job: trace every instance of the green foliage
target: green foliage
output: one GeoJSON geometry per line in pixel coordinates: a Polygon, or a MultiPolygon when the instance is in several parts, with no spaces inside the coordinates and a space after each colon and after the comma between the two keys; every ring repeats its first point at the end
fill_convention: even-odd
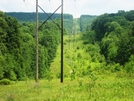
{"type": "Polygon", "coordinates": [[[106,27],[104,26],[106,22],[112,21],[110,20],[113,18],[108,17],[108,14],[103,14],[105,15],[101,15],[94,20],[91,26],[92,26],[92,30],[94,30],[95,31],[97,40],[101,40],[103,38],[106,31],[106,27]]]}
{"type": "Polygon", "coordinates": [[[105,56],[107,63],[113,63],[111,62],[121,63],[119,64],[123,65],[130,60],[129,59],[129,58],[131,54],[133,54],[132,50],[133,50],[134,43],[133,38],[133,20],[128,18],[128,15],[131,19],[133,15],[132,12],[132,11],[127,12],[123,11],[119,11],[118,13],[112,14],[104,14],[97,17],[92,24],[92,30],[96,31],[95,32],[95,36],[96,38],[99,42],[100,47],[101,51],[101,55],[102,54],[105,56]],[[129,26],[131,27],[128,27],[129,26]]]}
{"type": "Polygon", "coordinates": [[[54,78],[52,73],[49,68],[45,73],[45,78],[49,81],[50,81],[54,78]]]}
{"type": "Polygon", "coordinates": [[[10,101],[8,100],[23,101],[47,101],[82,101],[107,100],[116,100],[120,101],[124,100],[133,101],[133,96],[134,92],[133,91],[133,87],[134,83],[133,78],[126,79],[127,76],[129,76],[129,73],[120,78],[121,77],[115,77],[117,76],[113,73],[106,74],[104,73],[100,75],[96,74],[95,74],[98,78],[95,82],[95,83],[88,77],[84,77],[79,81],[75,80],[71,81],[69,79],[65,79],[64,81],[64,85],[59,82],[59,79],[53,79],[52,81],[44,80],[40,80],[40,83],[36,85],[34,80],[28,80],[27,82],[23,81],[19,81],[8,86],[2,85],[0,87],[0,97],[1,101],[10,101]]]}
{"type": "Polygon", "coordinates": [[[92,81],[96,81],[98,78],[96,73],[94,72],[92,72],[89,77],[89,79],[90,77],[92,81]]]}
{"type": "Polygon", "coordinates": [[[0,81],[0,85],[10,85],[11,83],[12,82],[8,79],[3,79],[1,80],[0,81]]]}
{"type": "Polygon", "coordinates": [[[4,13],[2,12],[0,12],[0,56],[2,54],[3,55],[6,50],[5,40],[6,41],[5,39],[7,34],[7,32],[6,31],[8,27],[8,25],[5,19],[4,13]]]}
{"type": "Polygon", "coordinates": [[[123,14],[127,20],[132,21],[134,21],[134,10],[131,10],[125,13],[123,13],[123,14]]]}
{"type": "Polygon", "coordinates": [[[5,61],[3,56],[0,55],[0,78],[1,80],[4,76],[3,73],[4,75],[3,69],[4,71],[3,66],[5,61]]]}
{"type": "Polygon", "coordinates": [[[129,57],[129,63],[128,61],[125,65],[125,69],[127,72],[128,73],[134,73],[134,55],[131,55],[130,59],[129,57]]]}
{"type": "Polygon", "coordinates": [[[96,38],[94,31],[90,31],[90,30],[86,32],[81,33],[83,34],[82,35],[83,44],[94,44],[96,40],[95,36],[96,38]]]}
{"type": "MultiPolygon", "coordinates": [[[[117,28],[119,31],[118,26],[119,25],[125,29],[127,30],[129,29],[127,29],[129,25],[129,22],[126,18],[125,20],[125,15],[124,15],[121,13],[112,14],[114,13],[111,14],[103,14],[99,16],[93,21],[92,26],[92,30],[94,30],[95,31],[97,40],[99,40],[100,41],[105,35],[107,31],[108,33],[109,27],[112,31],[112,28],[118,27],[117,28]],[[119,24],[114,23],[116,24],[113,23],[113,26],[115,27],[109,26],[109,22],[110,23],[114,21],[118,23],[119,24]]],[[[129,12],[124,13],[126,14],[129,12]]],[[[132,14],[131,16],[133,16],[132,14]]]]}
{"type": "Polygon", "coordinates": [[[90,29],[91,27],[91,25],[92,21],[98,16],[86,15],[81,15],[80,18],[80,31],[83,32],[90,29]]]}
{"type": "MultiPolygon", "coordinates": [[[[85,76],[90,75],[92,71],[100,72],[104,70],[108,70],[112,72],[117,72],[123,69],[129,72],[133,72],[133,62],[130,58],[134,52],[134,34],[133,27],[134,29],[133,16],[133,11],[126,12],[124,11],[119,11],[118,13],[112,14],[104,14],[97,17],[93,16],[82,15],[79,19],[75,19],[70,15],[64,16],[64,21],[65,25],[64,34],[65,39],[64,43],[65,67],[66,67],[64,77],[70,77],[72,80],[76,78],[85,76]],[[78,35],[76,33],[79,29],[79,25],[82,33],[78,35]],[[73,33],[68,38],[65,36],[69,33],[73,33]],[[73,49],[69,48],[73,46],[73,49]],[[71,70],[74,73],[70,73],[71,70]]],[[[36,57],[35,50],[35,25],[32,20],[36,18],[32,17],[30,22],[25,22],[27,20],[20,17],[20,23],[14,18],[10,17],[6,15],[2,12],[0,12],[0,60],[0,79],[5,78],[12,80],[24,80],[28,78],[34,78],[35,74],[35,55],[36,57]],[[21,22],[22,18],[24,22],[21,22]]],[[[61,41],[60,38],[61,31],[60,30],[60,20],[58,19],[59,15],[53,15],[55,24],[50,20],[42,26],[39,30],[39,78],[46,78],[51,80],[54,77],[59,77],[59,68],[55,75],[51,74],[51,66],[58,68],[60,62],[56,60],[56,63],[54,60],[56,56],[59,58],[60,51],[56,54],[57,49],[59,50],[58,46],[61,41]],[[50,64],[54,61],[55,65],[50,64]]],[[[41,25],[43,20],[42,20],[41,13],[39,14],[40,20],[39,25],[41,25]]],[[[36,13],[27,13],[26,16],[29,20],[28,16],[36,13]]],[[[19,16],[18,13],[15,13],[17,18],[19,16]]],[[[23,15],[25,13],[19,13],[23,15]]]]}
{"type": "MultiPolygon", "coordinates": [[[[31,13],[21,12],[9,12],[4,14],[6,14],[6,15],[14,17],[19,21],[22,22],[35,22],[36,18],[36,13],[30,12],[31,13]]],[[[73,22],[73,16],[69,14],[64,14],[64,25],[67,32],[70,33],[72,32],[73,22]]],[[[47,17],[48,14],[49,16],[53,13],[47,13],[47,14],[46,16],[44,13],[38,13],[39,19],[39,21],[43,21],[48,19],[48,15],[47,17]]],[[[61,14],[54,14],[51,18],[55,20],[57,19],[61,19],[61,14]]],[[[57,24],[60,28],[60,23],[59,22],[57,23],[56,21],[56,26],[57,24]]],[[[51,21],[50,18],[49,21],[51,21]]]]}
{"type": "MultiPolygon", "coordinates": [[[[59,100],[64,101],[74,101],[105,100],[133,100],[133,87],[134,83],[133,81],[134,63],[133,65],[134,57],[134,37],[133,30],[134,24],[131,20],[134,18],[129,19],[126,17],[128,12],[120,11],[116,14],[105,14],[100,16],[96,18],[92,24],[92,30],[90,30],[90,24],[86,29],[86,31],[80,34],[72,35],[68,36],[64,35],[64,85],[57,83],[60,76],[60,44],[60,30],[58,26],[49,21],[39,29],[39,78],[46,78],[41,80],[40,79],[40,84],[33,85],[33,81],[29,81],[28,78],[33,79],[35,76],[35,46],[35,24],[31,22],[29,23],[25,22],[19,23],[14,18],[6,16],[1,11],[0,16],[0,23],[3,26],[0,26],[0,78],[4,85],[11,80],[27,80],[27,82],[21,81],[15,83],[9,87],[1,85],[0,92],[0,99],[5,100],[20,100],[18,101],[26,100],[30,101],[31,100],[50,100],[55,101],[59,100]],[[10,79],[9,81],[7,80],[2,81],[4,77],[10,79]],[[8,27],[11,26],[11,28],[8,27]]],[[[70,33],[69,30],[74,30],[78,25],[71,29],[72,23],[68,29],[67,28],[66,33],[70,33]]],[[[57,23],[61,22],[58,20],[53,20],[57,23]]],[[[64,20],[71,23],[73,21],[69,20],[64,20]]],[[[129,12],[129,16],[133,16],[133,14],[129,12]]],[[[43,21],[39,21],[39,25],[41,25],[43,21]]]]}
{"type": "Polygon", "coordinates": [[[119,40],[117,36],[111,33],[112,34],[110,34],[106,37],[103,38],[100,45],[101,49],[101,53],[104,54],[105,58],[108,60],[114,60],[117,55],[118,46],[118,42],[119,40]]]}
{"type": "MultiPolygon", "coordinates": [[[[35,24],[31,22],[28,23],[24,22],[20,23],[14,18],[10,17],[6,15],[5,16],[3,12],[0,12],[0,25],[1,23],[0,30],[0,79],[5,78],[7,78],[11,80],[25,80],[28,78],[34,78],[35,74],[35,56],[36,58],[35,49],[35,24]]],[[[49,69],[50,65],[53,60],[54,59],[57,48],[57,46],[60,42],[60,31],[57,25],[49,21],[49,22],[44,25],[39,31],[39,74],[39,78],[44,78],[46,70],[49,69]]],[[[56,23],[59,23],[59,20],[55,20],[56,23]]],[[[40,21],[39,25],[41,23],[40,21]]]]}

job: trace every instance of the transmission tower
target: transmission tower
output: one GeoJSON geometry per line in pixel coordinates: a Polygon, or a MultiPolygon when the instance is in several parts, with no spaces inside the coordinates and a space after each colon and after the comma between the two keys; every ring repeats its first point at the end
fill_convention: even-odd
{"type": "MultiPolygon", "coordinates": [[[[61,5],[54,11],[55,12],[50,15],[51,16],[47,15],[47,13],[45,13],[45,12],[38,4],[38,0],[36,0],[36,77],[35,82],[38,83],[38,68],[39,70],[38,63],[38,56],[39,58],[38,53],[38,31],[42,26],[44,24],[50,19],[54,22],[51,17],[52,17],[59,8],[61,8],[61,29],[60,27],[61,31],[61,75],[60,82],[63,83],[63,36],[64,30],[63,25],[64,27],[63,19],[64,15],[63,17],[63,0],[61,0],[61,5]],[[48,17],[42,24],[39,28],[38,25],[38,7],[43,11],[48,17]]],[[[58,26],[59,28],[58,24],[54,23],[58,26]]]]}

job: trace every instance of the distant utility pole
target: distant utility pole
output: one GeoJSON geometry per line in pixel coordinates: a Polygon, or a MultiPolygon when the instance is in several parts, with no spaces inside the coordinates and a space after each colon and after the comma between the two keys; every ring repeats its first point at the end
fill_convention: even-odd
{"type": "Polygon", "coordinates": [[[36,0],[36,75],[35,82],[38,83],[38,0],[36,0]]]}

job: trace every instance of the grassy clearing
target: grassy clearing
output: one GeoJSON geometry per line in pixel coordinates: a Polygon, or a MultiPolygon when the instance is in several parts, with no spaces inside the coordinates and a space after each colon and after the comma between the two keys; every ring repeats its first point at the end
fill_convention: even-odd
{"type": "MultiPolygon", "coordinates": [[[[39,80],[39,84],[36,84],[34,80],[31,80],[14,82],[10,85],[0,85],[0,101],[134,101],[134,74],[128,74],[122,71],[118,72],[112,72],[109,70],[105,70],[101,69],[104,66],[102,65],[100,69],[100,64],[96,59],[91,59],[95,56],[90,57],[89,52],[85,52],[88,46],[83,46],[83,45],[81,40],[77,41],[78,40],[80,36],[75,35],[76,38],[74,43],[72,38],[69,44],[67,35],[64,39],[65,39],[64,48],[64,83],[60,83],[60,79],[56,79],[60,76],[60,45],[58,48],[56,57],[51,65],[51,69],[48,74],[47,76],[52,76],[52,78],[48,80],[39,80]],[[72,75],[70,72],[73,68],[75,72],[72,75]],[[90,65],[90,68],[87,67],[90,65]]],[[[93,50],[92,53],[94,51],[94,47],[93,46],[93,50]]]]}
{"type": "Polygon", "coordinates": [[[52,96],[59,91],[58,90],[58,89],[60,85],[60,82],[59,84],[57,80],[57,84],[54,80],[51,82],[49,82],[45,80],[40,80],[40,82],[41,83],[37,84],[33,81],[26,81],[28,82],[22,81],[16,82],[11,85],[7,85],[7,86],[2,85],[0,88],[0,97],[1,101],[44,101],[45,99],[49,98],[50,95],[52,95],[52,96]]]}
{"type": "Polygon", "coordinates": [[[133,101],[134,99],[134,91],[133,93],[134,87],[134,79],[118,78],[117,79],[116,74],[111,74],[107,75],[98,75],[98,79],[97,80],[93,80],[88,77],[78,78],[72,81],[69,78],[64,80],[64,83],[60,83],[59,81],[61,80],[57,79],[53,79],[52,81],[44,80],[40,80],[39,84],[35,84],[35,82],[33,81],[24,81],[14,82],[13,84],[9,85],[1,85],[0,88],[0,101],[90,101],[88,100],[92,101],[96,100],[97,101],[133,101]]]}

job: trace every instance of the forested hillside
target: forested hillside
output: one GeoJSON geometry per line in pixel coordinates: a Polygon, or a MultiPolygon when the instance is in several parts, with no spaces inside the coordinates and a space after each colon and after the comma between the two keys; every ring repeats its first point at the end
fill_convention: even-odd
{"type": "Polygon", "coordinates": [[[80,19],[79,24],[80,22],[80,31],[84,32],[85,31],[91,29],[91,25],[93,21],[97,16],[93,15],[81,15],[79,19],[80,19]]]}
{"type": "Polygon", "coordinates": [[[108,69],[113,68],[116,70],[124,69],[129,72],[134,72],[134,63],[133,65],[134,57],[134,12],[133,10],[125,12],[126,11],[118,11],[118,13],[107,14],[103,14],[99,16],[93,21],[91,29],[93,30],[88,30],[87,32],[83,34],[83,39],[86,41],[83,43],[88,44],[90,43],[94,44],[98,44],[100,48],[100,54],[104,55],[107,68],[108,69]],[[116,66],[117,65],[119,66],[116,66]]]}
{"type": "MultiPolygon", "coordinates": [[[[26,78],[30,78],[34,79],[35,75],[35,54],[36,56],[35,49],[35,23],[30,22],[30,23],[23,22],[20,25],[16,19],[6,15],[2,12],[0,12],[0,79],[7,78],[11,80],[25,80],[26,78]]],[[[39,74],[39,78],[42,78],[46,77],[44,76],[46,71],[49,70],[50,65],[53,60],[54,56],[55,58],[55,53],[57,49],[57,46],[60,41],[60,31],[58,27],[54,24],[51,22],[49,22],[43,26],[39,31],[39,74]]],[[[59,20],[55,20],[56,23],[59,23],[59,20]]]]}
{"type": "MultiPolygon", "coordinates": [[[[36,20],[36,13],[34,12],[26,13],[28,12],[6,12],[5,14],[9,16],[15,17],[19,22],[35,22],[36,20]]],[[[64,14],[64,26],[67,32],[70,33],[71,33],[73,25],[73,16],[69,14],[64,14]]],[[[47,15],[44,13],[38,13],[38,17],[39,15],[38,20],[40,21],[44,21],[48,19],[50,21],[52,20],[47,18],[49,17],[47,16],[51,16],[52,13],[47,13],[47,15]]],[[[58,13],[55,14],[50,18],[55,19],[61,19],[61,14],[56,14],[58,13]]]]}
{"type": "MultiPolygon", "coordinates": [[[[73,20],[73,16],[70,14],[64,14],[64,26],[67,32],[70,33],[74,33],[74,29],[78,31],[76,32],[82,31],[82,32],[86,31],[86,30],[91,28],[91,25],[92,21],[98,16],[90,15],[81,15],[80,18],[74,19],[73,20]]],[[[10,17],[14,17],[20,22],[35,22],[36,20],[36,13],[32,12],[29,13],[25,12],[5,12],[5,15],[12,16],[10,17]]],[[[49,16],[53,13],[47,13],[47,15],[43,13],[38,13],[39,17],[39,21],[44,21],[49,18],[47,17],[49,16]]],[[[59,19],[61,18],[61,14],[57,14],[57,13],[55,14],[50,18],[55,19],[59,19]]],[[[48,20],[51,21],[51,19],[48,20]]]]}

